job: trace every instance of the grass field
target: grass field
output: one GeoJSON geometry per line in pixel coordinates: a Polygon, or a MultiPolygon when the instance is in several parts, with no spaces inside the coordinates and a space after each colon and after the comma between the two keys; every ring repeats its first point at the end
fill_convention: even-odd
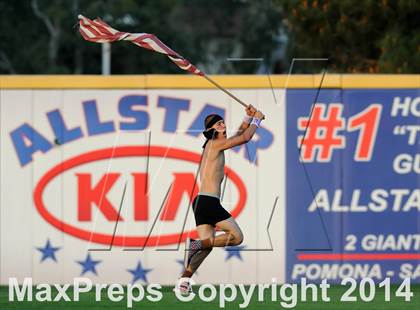
{"type": "MultiPolygon", "coordinates": [[[[401,298],[395,297],[396,286],[391,286],[391,302],[385,302],[384,289],[377,289],[375,299],[371,302],[365,302],[361,301],[353,302],[341,302],[340,299],[346,288],[339,286],[331,286],[328,292],[331,302],[303,302],[299,301],[294,309],[320,309],[324,310],[333,309],[362,309],[377,310],[394,309],[399,310],[420,309],[420,285],[412,285],[411,289],[414,295],[410,302],[406,302],[401,298]]],[[[80,301],[76,302],[67,302],[63,301],[55,302],[39,302],[35,301],[31,302],[26,301],[18,302],[8,302],[8,287],[2,286],[0,289],[0,309],[96,309],[100,310],[107,309],[124,309],[128,306],[125,299],[119,302],[112,302],[104,292],[102,295],[102,299],[99,303],[95,301],[95,294],[94,290],[88,293],[81,294],[80,301]]],[[[172,287],[165,286],[160,290],[163,294],[162,300],[156,302],[152,302],[145,299],[141,301],[133,303],[133,309],[162,309],[181,310],[198,309],[202,310],[219,308],[219,295],[212,302],[205,302],[196,296],[194,300],[189,302],[183,302],[177,299],[172,291],[172,287]]],[[[267,290],[264,298],[265,302],[259,302],[257,298],[257,294],[254,294],[249,305],[246,309],[283,309],[279,301],[275,302],[271,301],[271,295],[267,290]]],[[[225,308],[228,309],[239,309],[239,305],[243,302],[242,297],[238,297],[235,302],[227,302],[225,308]]],[[[71,288],[67,292],[71,299],[73,295],[71,288]]],[[[52,296],[56,296],[56,290],[52,289],[52,296]]],[[[194,287],[194,291],[198,292],[198,287],[194,287]]]]}

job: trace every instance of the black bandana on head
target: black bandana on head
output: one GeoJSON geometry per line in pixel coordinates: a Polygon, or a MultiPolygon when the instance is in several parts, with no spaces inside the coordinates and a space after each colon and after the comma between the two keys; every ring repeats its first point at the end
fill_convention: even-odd
{"type": "Polygon", "coordinates": [[[203,131],[203,134],[207,140],[206,141],[203,146],[203,148],[204,148],[208,141],[215,138],[217,134],[216,130],[214,128],[210,129],[211,127],[219,121],[224,119],[219,115],[217,114],[211,114],[207,116],[204,122],[204,126],[206,129],[207,130],[203,131]]]}
{"type": "Polygon", "coordinates": [[[217,114],[211,114],[207,116],[204,122],[204,127],[207,129],[211,128],[212,126],[218,122],[218,121],[223,120],[223,119],[224,118],[217,114]]]}

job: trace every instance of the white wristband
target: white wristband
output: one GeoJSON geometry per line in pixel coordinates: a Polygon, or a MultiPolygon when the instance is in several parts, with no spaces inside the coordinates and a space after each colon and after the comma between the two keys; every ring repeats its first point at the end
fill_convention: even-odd
{"type": "Polygon", "coordinates": [[[253,117],[251,116],[247,116],[249,115],[245,116],[243,122],[248,123],[248,124],[252,121],[253,117]]]}
{"type": "Polygon", "coordinates": [[[251,125],[253,124],[257,126],[258,127],[260,127],[261,119],[255,118],[256,117],[252,118],[251,125]]]}

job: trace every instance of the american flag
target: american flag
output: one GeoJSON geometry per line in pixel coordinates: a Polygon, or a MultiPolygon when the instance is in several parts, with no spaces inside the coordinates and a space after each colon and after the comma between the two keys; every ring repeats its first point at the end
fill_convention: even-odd
{"type": "Polygon", "coordinates": [[[119,31],[111,27],[103,21],[99,19],[92,20],[81,15],[79,15],[79,31],[85,40],[98,43],[102,43],[118,41],[123,41],[121,40],[129,41],[138,46],[145,48],[167,55],[176,65],[182,69],[201,76],[205,75],[187,60],[171,49],[158,39],[155,35],[146,33],[131,33],[119,31]]]}

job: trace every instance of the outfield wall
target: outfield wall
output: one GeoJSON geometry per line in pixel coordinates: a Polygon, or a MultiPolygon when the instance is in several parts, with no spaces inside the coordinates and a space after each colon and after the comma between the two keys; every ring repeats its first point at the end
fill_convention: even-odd
{"type": "MultiPolygon", "coordinates": [[[[189,198],[201,187],[194,182],[199,164],[203,138],[201,134],[203,118],[213,112],[225,115],[229,135],[233,134],[244,116],[243,108],[203,79],[193,76],[0,76],[1,153],[1,239],[0,283],[7,283],[9,277],[33,277],[35,282],[71,282],[73,278],[83,274],[96,282],[143,282],[173,284],[179,275],[187,236],[195,236],[189,198]]],[[[379,279],[390,277],[394,283],[408,276],[420,283],[420,178],[419,132],[420,128],[420,76],[377,75],[328,75],[323,79],[318,75],[301,76],[219,76],[213,77],[240,98],[264,111],[267,118],[252,141],[245,146],[226,152],[226,174],[222,203],[238,221],[245,235],[244,244],[234,249],[215,249],[195,278],[198,283],[251,283],[296,281],[304,276],[315,282],[327,277],[332,282],[346,276],[379,279]],[[316,102],[300,159],[298,149],[314,100],[316,102]]]]}

